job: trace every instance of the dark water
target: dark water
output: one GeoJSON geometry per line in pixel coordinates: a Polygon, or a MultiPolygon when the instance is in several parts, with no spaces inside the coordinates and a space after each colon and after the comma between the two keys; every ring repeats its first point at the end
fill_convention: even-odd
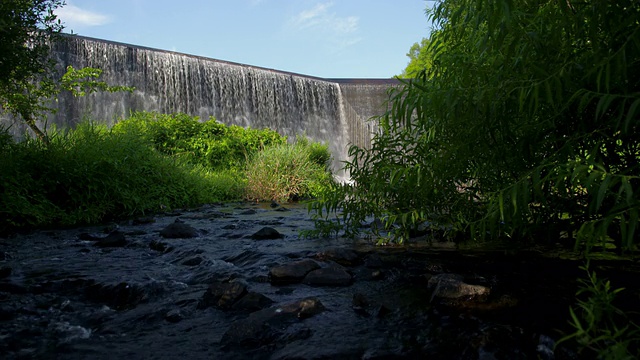
{"type": "MultiPolygon", "coordinates": [[[[501,252],[480,255],[424,246],[418,242],[399,248],[373,246],[365,242],[345,239],[302,239],[298,231],[313,227],[303,205],[286,205],[289,211],[278,211],[266,205],[232,204],[205,207],[195,210],[157,216],[154,223],[133,225],[131,221],[118,223],[118,230],[125,233],[129,245],[118,248],[97,248],[92,240],[80,240],[88,235],[103,236],[105,226],[36,232],[0,241],[4,278],[0,280],[0,351],[2,359],[177,359],[381,359],[394,358],[535,359],[545,354],[545,346],[561,337],[557,330],[565,327],[575,288],[577,264],[558,260],[539,261],[536,254],[505,255],[501,252]],[[249,312],[212,308],[199,309],[198,304],[210,283],[223,280],[240,281],[251,291],[265,295],[279,305],[314,296],[327,310],[312,317],[287,324],[275,340],[252,347],[228,347],[220,341],[232,322],[248,318],[249,312]],[[350,286],[316,287],[300,284],[277,286],[269,283],[269,268],[304,258],[312,258],[320,251],[336,247],[354,249],[359,257],[358,264],[346,267],[354,279],[350,286]],[[491,287],[491,296],[480,303],[437,304],[431,300],[426,284],[430,276],[444,272],[455,272],[474,282],[491,287]],[[163,239],[158,232],[177,218],[197,228],[201,236],[189,239],[163,239]],[[285,236],[281,239],[257,241],[247,237],[265,226],[273,227],[285,236]],[[367,300],[365,308],[354,308],[354,293],[367,300]]],[[[329,263],[317,260],[323,267],[329,263]]]]}

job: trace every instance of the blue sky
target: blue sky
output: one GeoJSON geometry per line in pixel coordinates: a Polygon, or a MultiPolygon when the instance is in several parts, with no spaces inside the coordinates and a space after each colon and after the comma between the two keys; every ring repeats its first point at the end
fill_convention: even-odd
{"type": "Polygon", "coordinates": [[[66,27],[65,31],[80,35],[224,60],[325,78],[388,78],[400,74],[409,61],[406,55],[412,44],[428,36],[430,27],[424,10],[434,2],[423,0],[164,0],[66,0],[67,5],[56,12],[66,27]]]}

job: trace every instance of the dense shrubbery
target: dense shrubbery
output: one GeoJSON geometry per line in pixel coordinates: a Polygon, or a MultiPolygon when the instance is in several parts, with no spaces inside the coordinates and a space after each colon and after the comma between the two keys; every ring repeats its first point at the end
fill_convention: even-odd
{"type": "Polygon", "coordinates": [[[379,119],[379,130],[371,149],[352,148],[353,160],[347,166],[354,181],[314,206],[323,220],[336,209],[342,210],[338,217],[348,231],[357,232],[366,217],[373,216],[382,220],[393,233],[389,240],[403,242],[413,228],[428,224],[466,239],[493,239],[543,244],[560,242],[586,250],[602,245],[623,251],[637,249],[640,239],[637,223],[640,215],[640,142],[638,137],[640,113],[640,4],[635,1],[569,1],[452,0],[437,2],[430,14],[435,28],[426,44],[425,70],[412,79],[403,79],[403,86],[393,93],[389,112],[379,119]]]}
{"type": "MultiPolygon", "coordinates": [[[[247,181],[245,167],[247,158],[260,159],[265,164],[285,163],[289,160],[276,149],[293,149],[293,155],[315,164],[314,171],[299,172],[295,175],[302,185],[277,192],[300,196],[312,196],[317,188],[332,178],[325,170],[329,157],[328,149],[318,144],[302,142],[294,146],[287,145],[285,138],[270,130],[258,130],[228,127],[215,121],[199,122],[197,118],[181,114],[167,115],[137,113],[132,118],[122,121],[112,129],[86,123],[69,132],[50,132],[48,144],[39,139],[30,139],[16,144],[6,132],[0,133],[0,234],[17,229],[47,226],[64,226],[98,222],[179,207],[244,198],[247,181]],[[262,155],[261,150],[270,150],[262,155]]],[[[270,193],[259,195],[256,185],[255,159],[251,168],[252,200],[270,200],[274,198],[270,193]]],[[[269,181],[274,181],[273,173],[269,173],[269,181]]],[[[303,165],[306,171],[312,166],[303,165]]],[[[290,176],[279,172],[282,177],[290,176]]]]}
{"type": "Polygon", "coordinates": [[[280,145],[286,143],[286,138],[279,135],[276,131],[269,129],[260,130],[240,127],[235,125],[228,126],[221,123],[212,118],[207,121],[199,121],[197,117],[193,117],[185,114],[165,114],[142,112],[136,112],[129,118],[118,123],[112,129],[117,132],[137,133],[149,141],[160,152],[182,158],[194,164],[202,165],[214,170],[237,170],[243,168],[247,160],[251,155],[272,145],[280,145]]]}

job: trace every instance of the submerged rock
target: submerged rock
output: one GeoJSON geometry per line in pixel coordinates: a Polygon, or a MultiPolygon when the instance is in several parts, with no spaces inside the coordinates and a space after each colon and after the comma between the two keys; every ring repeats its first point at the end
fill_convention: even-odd
{"type": "Polygon", "coordinates": [[[123,247],[127,245],[127,241],[124,233],[117,230],[112,232],[104,238],[97,239],[97,241],[93,246],[100,247],[123,247]]]}
{"type": "Polygon", "coordinates": [[[345,270],[333,267],[328,267],[314,270],[308,273],[303,280],[303,283],[308,285],[315,286],[346,286],[350,285],[352,280],[352,276],[347,272],[345,270]]]}
{"type": "Polygon", "coordinates": [[[238,282],[214,282],[209,287],[198,304],[198,309],[203,309],[209,307],[217,307],[223,309],[229,309],[242,297],[247,293],[246,285],[238,282]]]}
{"type": "Polygon", "coordinates": [[[316,254],[316,259],[323,261],[332,261],[344,266],[354,266],[360,263],[361,260],[357,252],[349,249],[341,248],[332,248],[325,250],[321,251],[316,254]]]}

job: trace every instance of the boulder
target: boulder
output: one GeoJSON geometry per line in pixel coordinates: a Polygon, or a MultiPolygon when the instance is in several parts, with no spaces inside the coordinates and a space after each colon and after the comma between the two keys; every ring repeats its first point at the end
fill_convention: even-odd
{"type": "Polygon", "coordinates": [[[270,269],[269,276],[272,284],[283,284],[296,283],[302,281],[309,272],[321,268],[315,261],[309,259],[302,260],[283,265],[277,266],[270,269]]]}
{"type": "Polygon", "coordinates": [[[235,310],[242,310],[251,312],[260,310],[268,307],[272,305],[274,301],[262,294],[254,292],[249,292],[238,300],[232,307],[235,310]]]}

